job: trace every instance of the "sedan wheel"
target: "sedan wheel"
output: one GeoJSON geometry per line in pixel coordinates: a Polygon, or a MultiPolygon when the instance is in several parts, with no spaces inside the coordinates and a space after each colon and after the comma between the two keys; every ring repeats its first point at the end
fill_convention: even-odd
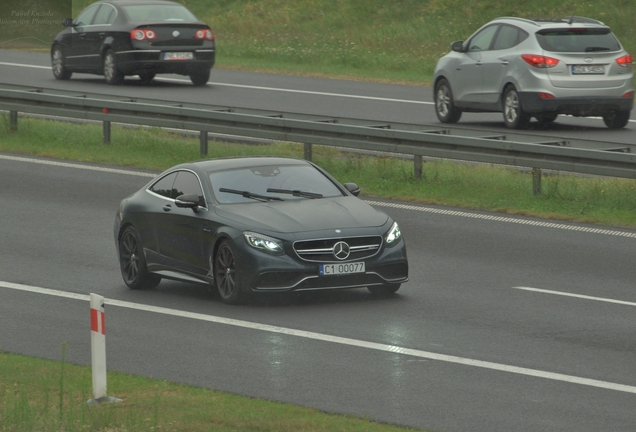
{"type": "Polygon", "coordinates": [[[611,111],[603,116],[603,120],[606,126],[611,129],[619,129],[625,127],[629,121],[630,117],[630,111],[611,111]]]}
{"type": "Polygon", "coordinates": [[[372,294],[379,295],[386,295],[393,294],[398,291],[401,286],[401,284],[397,283],[399,284],[388,284],[372,286],[367,287],[367,288],[372,294]]]}
{"type": "Polygon", "coordinates": [[[202,86],[206,85],[208,81],[210,76],[210,71],[208,70],[204,70],[206,71],[201,71],[190,74],[190,78],[192,82],[195,86],[202,86]]]}
{"type": "Polygon", "coordinates": [[[530,120],[530,116],[524,112],[517,92],[514,87],[508,87],[504,94],[504,112],[503,114],[506,127],[513,129],[526,129],[530,120]]]}
{"type": "Polygon", "coordinates": [[[445,123],[454,123],[458,122],[462,114],[462,110],[456,107],[455,106],[450,86],[447,80],[443,79],[436,84],[434,94],[436,114],[440,122],[445,123]]]}
{"type": "Polygon", "coordinates": [[[155,77],[157,75],[153,72],[144,72],[146,73],[141,73],[140,72],[139,77],[142,83],[146,84],[150,83],[155,77]]]}
{"type": "Polygon", "coordinates": [[[53,50],[51,57],[52,63],[52,69],[54,77],[59,80],[68,80],[72,76],[72,72],[67,69],[64,64],[65,61],[64,54],[60,46],[56,46],[53,50]]]}
{"type": "Polygon", "coordinates": [[[240,281],[240,276],[237,263],[235,259],[236,254],[232,245],[228,240],[223,240],[217,252],[215,258],[214,274],[216,287],[223,301],[228,304],[239,304],[245,302],[246,295],[241,288],[240,281]]]}
{"type": "Polygon", "coordinates": [[[161,281],[160,277],[148,272],[141,242],[135,228],[129,226],[124,231],[121,237],[119,245],[119,250],[120,266],[123,279],[127,286],[132,289],[151,289],[156,287],[161,281]]]}
{"type": "Polygon", "coordinates": [[[107,84],[114,85],[118,85],[123,83],[124,79],[124,75],[119,69],[116,62],[116,58],[114,53],[112,50],[108,50],[104,56],[103,63],[103,71],[105,79],[107,84]]]}

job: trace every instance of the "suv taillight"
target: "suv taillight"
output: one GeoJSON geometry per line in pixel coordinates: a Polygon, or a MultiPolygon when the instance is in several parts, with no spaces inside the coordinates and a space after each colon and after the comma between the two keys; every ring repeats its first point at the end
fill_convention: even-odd
{"type": "Polygon", "coordinates": [[[616,60],[616,61],[620,66],[625,67],[630,66],[628,65],[632,64],[632,56],[629,54],[626,55],[621,57],[617,59],[616,60]]]}
{"type": "Polygon", "coordinates": [[[559,60],[554,58],[549,57],[540,55],[526,54],[522,54],[522,59],[532,67],[541,68],[548,68],[555,67],[559,62],[559,60]]]}
{"type": "Polygon", "coordinates": [[[140,41],[145,40],[146,40],[156,39],[156,34],[153,30],[141,29],[136,29],[131,31],[130,35],[131,39],[140,41]]]}
{"type": "Polygon", "coordinates": [[[209,29],[205,30],[198,30],[195,34],[195,39],[212,40],[214,40],[214,36],[213,32],[209,29]]]}

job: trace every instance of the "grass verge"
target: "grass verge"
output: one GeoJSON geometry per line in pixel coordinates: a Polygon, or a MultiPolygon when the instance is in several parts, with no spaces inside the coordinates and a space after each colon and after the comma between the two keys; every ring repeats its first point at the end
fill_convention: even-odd
{"type": "MultiPolygon", "coordinates": [[[[442,160],[425,162],[421,180],[413,177],[413,162],[389,156],[375,157],[351,153],[343,153],[333,148],[314,146],[314,161],[331,173],[341,182],[355,182],[360,185],[364,196],[394,199],[429,204],[434,204],[604,225],[636,228],[636,180],[615,178],[587,177],[571,174],[544,174],[541,196],[532,196],[532,177],[529,172],[492,165],[480,165],[457,163],[442,160]]],[[[0,151],[148,169],[160,171],[178,163],[200,159],[198,139],[157,129],[133,129],[116,126],[112,128],[112,144],[102,145],[102,127],[94,125],[83,125],[25,118],[20,120],[18,132],[11,131],[8,116],[3,115],[0,122],[0,151]]],[[[254,155],[278,155],[303,158],[303,145],[287,143],[260,145],[231,144],[213,141],[209,145],[209,158],[254,155]]]]}
{"type": "Polygon", "coordinates": [[[108,372],[109,394],[121,398],[122,402],[88,406],[87,401],[92,398],[91,368],[0,352],[0,431],[12,432],[55,431],[73,432],[78,431],[130,432],[155,431],[247,431],[273,431],[278,432],[319,431],[386,432],[412,430],[378,423],[350,416],[336,415],[283,403],[278,403],[115,372],[108,372]]]}

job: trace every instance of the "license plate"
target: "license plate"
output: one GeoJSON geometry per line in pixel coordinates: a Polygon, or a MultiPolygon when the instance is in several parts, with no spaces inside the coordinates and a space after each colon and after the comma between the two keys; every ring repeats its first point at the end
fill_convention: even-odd
{"type": "Polygon", "coordinates": [[[191,52],[165,52],[163,55],[163,59],[166,60],[192,60],[193,58],[193,53],[191,52]]]}
{"type": "Polygon", "coordinates": [[[605,65],[573,65],[572,68],[572,74],[605,74],[605,65]]]}
{"type": "Polygon", "coordinates": [[[365,273],[365,262],[357,262],[355,263],[349,263],[327,264],[321,264],[319,267],[319,275],[322,276],[337,275],[359,273],[365,273]]]}

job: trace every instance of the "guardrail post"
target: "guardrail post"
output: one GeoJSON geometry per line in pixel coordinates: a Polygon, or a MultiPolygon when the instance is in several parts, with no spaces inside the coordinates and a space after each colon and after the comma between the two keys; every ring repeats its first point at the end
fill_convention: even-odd
{"type": "Polygon", "coordinates": [[[111,122],[106,120],[104,121],[103,122],[103,143],[106,144],[110,144],[111,140],[111,122]]]}
{"type": "Polygon", "coordinates": [[[414,155],[414,176],[416,179],[420,179],[422,175],[423,167],[423,159],[421,155],[414,155]]]}
{"type": "Polygon", "coordinates": [[[206,131],[200,131],[200,137],[199,135],[200,141],[200,156],[204,156],[208,154],[208,132],[206,131]]]}
{"type": "Polygon", "coordinates": [[[13,131],[17,131],[18,125],[18,111],[10,111],[10,130],[13,131]]]}
{"type": "Polygon", "coordinates": [[[308,161],[312,161],[312,144],[310,143],[305,143],[304,146],[304,159],[308,161]]]}
{"type": "Polygon", "coordinates": [[[539,168],[534,168],[532,169],[533,191],[533,196],[537,196],[541,194],[541,188],[542,170],[539,168]]]}

